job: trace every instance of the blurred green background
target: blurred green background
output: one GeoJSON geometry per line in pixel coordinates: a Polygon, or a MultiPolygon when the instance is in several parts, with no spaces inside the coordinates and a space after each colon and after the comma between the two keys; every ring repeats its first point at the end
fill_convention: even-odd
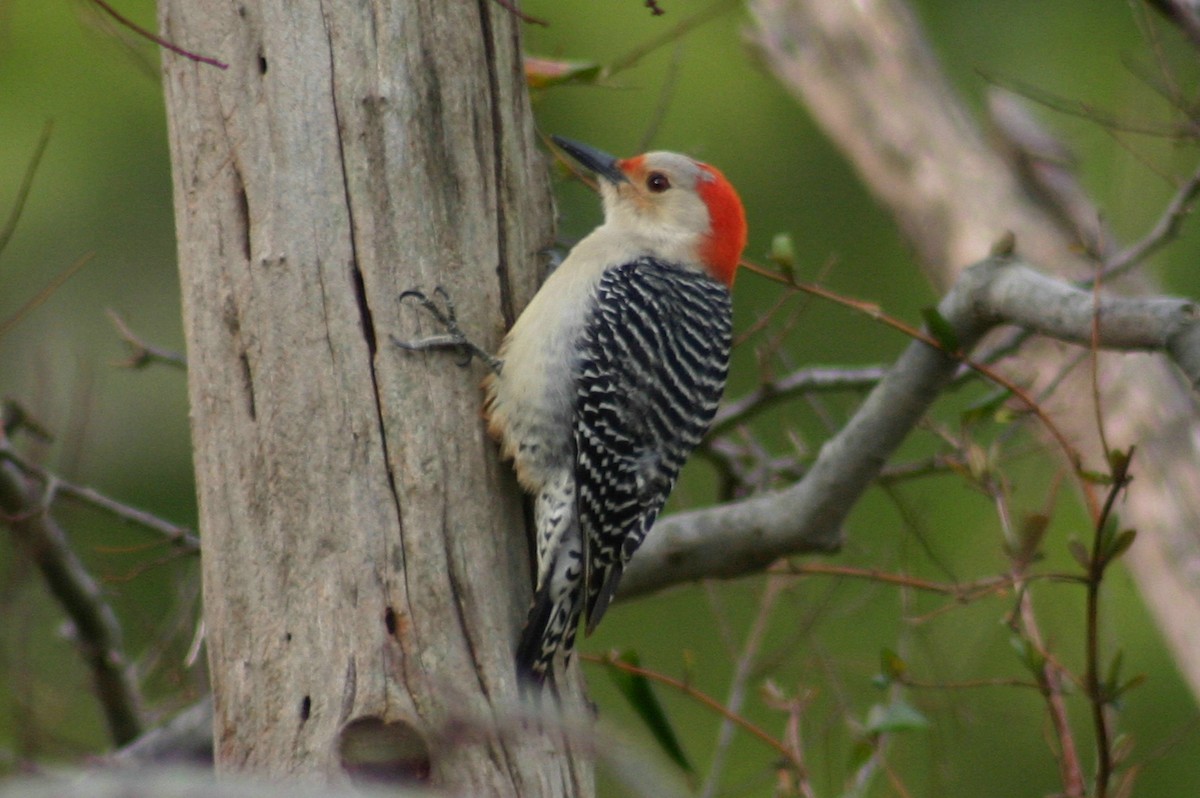
{"type": "MultiPolygon", "coordinates": [[[[145,340],[182,350],[165,127],[154,47],[116,30],[86,2],[0,1],[0,217],[7,213],[44,124],[53,119],[54,132],[16,235],[0,257],[0,320],[87,252],[95,260],[0,341],[0,396],[22,402],[56,437],[36,453],[58,473],[183,524],[195,524],[184,377],[166,367],[134,372],[112,366],[126,354],[104,311],[116,309],[145,340]]],[[[648,147],[682,150],[720,166],[743,194],[751,226],[748,257],[762,261],[775,233],[794,235],[800,274],[913,322],[934,299],[892,224],[805,113],[758,64],[743,42],[744,11],[733,5],[729,12],[653,52],[602,85],[564,86],[534,93],[534,109],[542,131],[576,137],[623,156],[648,147]]],[[[939,612],[947,603],[869,582],[813,576],[789,584],[776,601],[744,708],[748,718],[782,736],[785,716],[765,705],[759,688],[769,678],[788,693],[811,695],[800,725],[813,784],[819,796],[840,795],[858,725],[888,694],[872,685],[883,647],[901,652],[916,677],[934,682],[1024,676],[1003,624],[1012,596],[939,612]]],[[[938,55],[973,108],[982,110],[987,72],[1143,120],[1168,120],[1167,109],[1140,75],[1162,57],[1185,87],[1196,86],[1195,55],[1159,24],[1148,37],[1138,3],[924,0],[916,4],[938,55]]],[[[1043,703],[1032,690],[997,688],[909,691],[904,698],[929,718],[928,728],[895,735],[886,759],[912,795],[1042,796],[1058,789],[1043,703]]],[[[0,539],[0,770],[29,759],[70,759],[104,748],[104,729],[84,673],[38,580],[0,539]]],[[[194,693],[204,674],[183,661],[194,630],[195,563],[168,557],[151,536],[66,505],[59,516],[112,597],[156,708],[167,712],[194,693]]],[[[830,562],[895,570],[944,581],[977,579],[1005,569],[999,521],[991,502],[956,476],[940,476],[872,492],[849,518],[845,551],[830,562]]],[[[1103,645],[1124,652],[1126,672],[1149,677],[1122,704],[1116,726],[1134,742],[1138,797],[1200,795],[1200,734],[1195,703],[1182,684],[1126,574],[1118,567],[1105,587],[1103,645]]],[[[745,580],[734,584],[690,587],[613,610],[584,652],[634,649],[644,663],[724,700],[736,652],[756,614],[765,581],[745,580]]],[[[1195,148],[1160,138],[1128,135],[1043,109],[1039,114],[1079,156],[1080,174],[1115,231],[1127,240],[1147,230],[1173,189],[1168,177],[1191,171],[1195,148]]],[[[524,8],[552,24],[526,27],[526,50],[540,56],[612,63],[703,7],[701,3],[661,0],[667,15],[655,18],[636,0],[570,3],[532,0],[524,8]]],[[[802,363],[873,365],[891,360],[907,341],[861,316],[818,301],[794,300],[799,314],[784,351],[766,363],[780,373],[802,363]]],[[[1046,583],[1033,590],[1044,632],[1066,664],[1081,667],[1082,590],[1046,583]]],[[[722,795],[772,795],[774,752],[738,733],[724,769],[722,795]]],[[[719,720],[689,698],[657,689],[703,781],[719,720]]],[[[1007,463],[1017,513],[1042,510],[1055,469],[1030,438],[1014,449],[1031,453],[1007,463]]],[[[777,451],[787,451],[789,434],[813,452],[828,433],[820,412],[805,403],[768,416],[753,429],[777,451]]],[[[1151,266],[1172,292],[1200,297],[1194,261],[1200,240],[1191,227],[1151,266]]],[[[654,747],[599,665],[584,665],[603,721],[654,747]]],[[[1048,568],[1069,568],[1065,540],[1088,530],[1070,491],[1062,491],[1047,542],[1048,568]]],[[[560,233],[571,240],[599,220],[598,203],[577,185],[559,185],[560,233]]],[[[735,323],[743,330],[777,300],[776,286],[745,274],[738,282],[735,323]]],[[[711,502],[713,476],[700,462],[689,468],[671,506],[711,502]]],[[[736,352],[729,395],[749,389],[760,373],[755,338],[736,352]]],[[[1070,700],[1086,768],[1094,763],[1084,701],[1070,700]]],[[[122,13],[153,29],[152,1],[115,0],[122,13]]],[[[919,431],[901,453],[906,460],[937,450],[932,435],[919,431]]],[[[949,398],[938,407],[949,426],[976,389],[949,398]]],[[[821,406],[837,422],[853,404],[853,397],[834,397],[821,406]]],[[[881,776],[870,795],[896,795],[881,776]]]]}

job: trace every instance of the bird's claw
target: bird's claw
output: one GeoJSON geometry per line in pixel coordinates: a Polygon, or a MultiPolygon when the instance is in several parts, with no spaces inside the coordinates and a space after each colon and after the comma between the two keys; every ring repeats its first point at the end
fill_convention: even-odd
{"type": "Polygon", "coordinates": [[[499,372],[501,361],[470,340],[458,324],[455,305],[448,291],[439,284],[434,289],[434,294],[441,298],[444,308],[440,307],[436,301],[420,290],[410,289],[401,293],[399,297],[400,303],[410,298],[415,300],[446,330],[445,334],[414,341],[403,341],[394,336],[390,336],[393,345],[408,351],[425,351],[430,349],[447,348],[458,349],[464,357],[456,364],[464,368],[468,366],[473,358],[478,357],[494,372],[499,372]]]}
{"type": "Polygon", "coordinates": [[[434,288],[434,293],[441,298],[445,306],[445,312],[440,308],[435,301],[422,291],[414,289],[406,290],[400,294],[399,299],[401,303],[410,298],[414,299],[443,326],[452,333],[462,334],[457,322],[456,308],[449,294],[442,286],[438,285],[434,288]]]}

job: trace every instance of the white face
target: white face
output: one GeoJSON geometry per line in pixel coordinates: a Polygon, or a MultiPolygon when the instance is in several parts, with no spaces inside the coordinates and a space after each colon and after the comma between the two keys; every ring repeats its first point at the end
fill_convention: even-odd
{"type": "Polygon", "coordinates": [[[629,181],[615,184],[602,177],[599,182],[604,202],[606,220],[657,239],[670,238],[678,245],[687,242],[696,247],[711,229],[708,209],[696,190],[699,182],[714,178],[690,158],[671,152],[652,152],[617,162],[629,181]]]}

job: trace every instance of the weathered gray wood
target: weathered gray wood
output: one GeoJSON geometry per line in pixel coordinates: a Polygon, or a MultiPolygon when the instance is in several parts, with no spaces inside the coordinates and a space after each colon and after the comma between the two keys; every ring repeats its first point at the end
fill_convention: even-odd
{"type": "Polygon", "coordinates": [[[402,289],[442,284],[452,291],[463,324],[491,348],[538,283],[539,251],[551,241],[551,204],[544,161],[537,151],[520,64],[518,21],[498,3],[446,0],[345,3],[160,0],[161,30],[178,45],[230,63],[227,72],[165,54],[164,65],[189,366],[189,391],[202,531],[205,614],[215,702],[215,743],[218,768],[337,779],[343,767],[398,779],[423,776],[459,795],[590,795],[590,764],[575,761],[556,736],[502,720],[517,699],[511,653],[530,595],[521,497],[480,422],[479,368],[456,369],[452,355],[399,353],[387,338],[431,333],[428,318],[396,301],[402,289]]]}

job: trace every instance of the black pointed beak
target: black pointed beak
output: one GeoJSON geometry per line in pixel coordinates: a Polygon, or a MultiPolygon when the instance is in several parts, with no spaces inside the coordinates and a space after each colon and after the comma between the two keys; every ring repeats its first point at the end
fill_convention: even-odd
{"type": "Polygon", "coordinates": [[[557,146],[570,155],[580,164],[591,171],[613,183],[627,182],[628,179],[619,167],[617,158],[591,146],[555,135],[552,139],[557,146]]]}

